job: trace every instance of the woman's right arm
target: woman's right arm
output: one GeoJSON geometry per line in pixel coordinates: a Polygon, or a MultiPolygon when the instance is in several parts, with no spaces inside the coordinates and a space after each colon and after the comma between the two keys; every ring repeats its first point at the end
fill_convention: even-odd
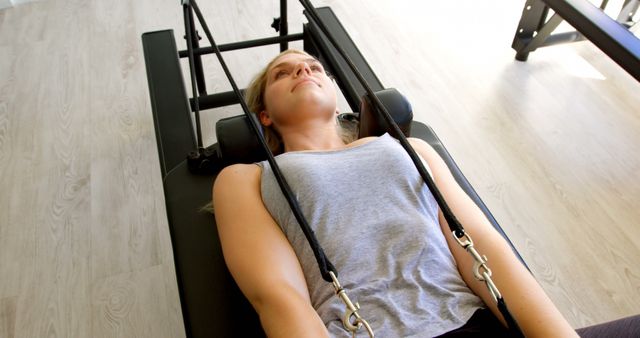
{"type": "Polygon", "coordinates": [[[213,187],[213,202],[216,222],[226,264],[239,287],[257,312],[264,330],[269,337],[315,337],[328,336],[326,329],[311,304],[304,276],[296,255],[284,234],[264,206],[260,193],[261,169],[255,165],[236,164],[223,169],[218,176],[213,187]]]}

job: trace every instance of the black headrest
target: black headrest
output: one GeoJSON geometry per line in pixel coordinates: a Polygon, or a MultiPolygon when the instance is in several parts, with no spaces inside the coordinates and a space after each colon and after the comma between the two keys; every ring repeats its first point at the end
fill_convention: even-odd
{"type": "MultiPolygon", "coordinates": [[[[388,88],[374,93],[379,99],[406,137],[409,137],[411,124],[413,117],[412,108],[408,100],[394,88],[388,88]]],[[[371,99],[368,95],[364,95],[361,101],[360,107],[359,130],[359,138],[370,136],[380,136],[388,132],[397,139],[398,135],[394,135],[391,128],[382,117],[382,112],[375,111],[374,105],[371,99]]]]}
{"type": "MultiPolygon", "coordinates": [[[[218,142],[218,152],[225,165],[240,163],[249,164],[265,160],[267,156],[245,115],[240,115],[221,119],[216,124],[216,134],[218,142]]],[[[255,115],[251,116],[261,129],[261,125],[255,115]]]]}
{"type": "MultiPolygon", "coordinates": [[[[216,131],[219,155],[225,165],[240,163],[248,164],[263,161],[267,157],[252,129],[245,115],[239,115],[219,120],[216,124],[216,131]]],[[[381,101],[405,135],[409,136],[413,115],[410,104],[403,95],[395,89],[391,88],[374,93],[381,101]]],[[[372,109],[372,105],[368,97],[364,96],[361,102],[361,111],[359,115],[360,124],[358,138],[370,136],[380,136],[389,130],[386,123],[379,118],[379,114],[372,109]]],[[[347,120],[351,120],[356,114],[348,114],[347,120]]],[[[257,118],[252,116],[257,123],[257,118]]]]}

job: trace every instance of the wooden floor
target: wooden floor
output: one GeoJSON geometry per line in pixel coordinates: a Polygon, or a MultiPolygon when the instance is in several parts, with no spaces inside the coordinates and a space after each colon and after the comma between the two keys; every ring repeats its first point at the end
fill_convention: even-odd
{"type": "MultiPolygon", "coordinates": [[[[40,0],[0,11],[0,337],[184,337],[140,37],[143,32],[174,28],[179,45],[184,45],[180,2],[175,0],[105,1],[67,0],[40,0]]],[[[525,64],[514,61],[510,44],[525,1],[315,0],[314,5],[330,4],[385,86],[397,88],[411,100],[417,119],[432,125],[462,169],[514,243],[547,293],[575,328],[640,313],[640,85],[589,42],[538,49],[525,64]]],[[[200,4],[219,43],[274,35],[269,25],[278,14],[278,1],[220,0],[200,4]]],[[[275,46],[225,54],[239,85],[244,87],[253,73],[277,51],[275,46]]],[[[204,64],[210,92],[230,89],[214,59],[204,64]]],[[[211,129],[216,118],[238,112],[236,108],[206,113],[204,124],[207,144],[216,139],[211,129]]],[[[290,32],[301,32],[301,7],[290,0],[290,32]]]]}

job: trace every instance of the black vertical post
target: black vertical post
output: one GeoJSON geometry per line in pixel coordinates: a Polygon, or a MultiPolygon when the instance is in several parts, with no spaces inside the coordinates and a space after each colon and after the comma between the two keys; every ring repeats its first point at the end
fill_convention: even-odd
{"type": "Polygon", "coordinates": [[[198,154],[204,149],[202,139],[199,109],[199,103],[197,91],[198,86],[196,83],[196,79],[195,60],[193,50],[193,33],[191,29],[193,27],[193,14],[190,0],[183,0],[184,17],[185,25],[185,29],[187,44],[191,82],[194,101],[194,107],[196,126],[196,134],[198,150],[198,154]]]}
{"type": "MultiPolygon", "coordinates": [[[[284,36],[288,35],[288,31],[287,10],[287,0],[281,0],[280,3],[280,36],[284,36]]],[[[288,49],[288,41],[284,41],[280,43],[280,52],[284,51],[288,49]]]]}
{"type": "Polygon", "coordinates": [[[522,61],[526,61],[531,50],[525,50],[528,44],[534,37],[534,36],[545,24],[549,8],[542,0],[527,0],[525,4],[517,30],[511,47],[516,51],[516,60],[522,61]]]}
{"type": "MultiPolygon", "coordinates": [[[[203,95],[203,96],[207,94],[202,62],[201,55],[194,55],[194,59],[195,73],[196,79],[198,86],[199,95],[203,95]]],[[[190,22],[189,27],[191,34],[191,41],[193,49],[199,48],[199,37],[195,28],[195,23],[193,17],[192,11],[189,11],[189,18],[190,22]]]]}

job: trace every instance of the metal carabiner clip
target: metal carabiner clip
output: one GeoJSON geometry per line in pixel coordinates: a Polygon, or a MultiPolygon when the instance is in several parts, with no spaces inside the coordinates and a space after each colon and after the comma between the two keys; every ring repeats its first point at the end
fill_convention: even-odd
{"type": "Polygon", "coordinates": [[[375,337],[372,329],[366,320],[361,317],[358,313],[360,307],[358,303],[353,304],[346,293],[346,292],[341,286],[337,278],[331,270],[329,273],[333,281],[333,285],[335,289],[336,294],[341,300],[345,304],[346,308],[345,314],[342,320],[344,328],[352,333],[352,337],[356,337],[357,331],[363,326],[364,326],[370,338],[375,337]],[[351,319],[353,316],[355,318],[352,323],[351,319]]]}
{"type": "Polygon", "coordinates": [[[468,234],[464,233],[463,237],[464,241],[458,238],[453,231],[454,239],[473,257],[474,261],[473,272],[474,276],[477,280],[485,283],[493,299],[497,302],[497,300],[503,297],[491,278],[492,272],[487,265],[487,257],[484,255],[480,255],[474,246],[474,242],[468,234]]]}

